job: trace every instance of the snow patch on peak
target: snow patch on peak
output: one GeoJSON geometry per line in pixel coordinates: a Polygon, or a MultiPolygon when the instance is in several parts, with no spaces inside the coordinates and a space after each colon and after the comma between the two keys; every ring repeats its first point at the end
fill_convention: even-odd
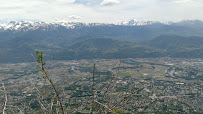
{"type": "Polygon", "coordinates": [[[142,21],[135,19],[131,19],[133,20],[125,21],[122,22],[118,25],[125,25],[132,26],[136,26],[149,25],[161,23],[162,22],[148,20],[140,20],[142,21]]]}
{"type": "Polygon", "coordinates": [[[7,30],[18,31],[22,31],[35,30],[41,28],[43,28],[43,30],[46,30],[50,28],[52,29],[62,26],[68,29],[74,29],[76,25],[77,26],[81,25],[79,26],[86,25],[78,22],[51,22],[53,23],[40,22],[24,21],[16,22],[18,21],[12,21],[8,23],[4,23],[0,24],[0,30],[7,30]]]}
{"type": "Polygon", "coordinates": [[[25,21],[16,22],[18,21],[12,21],[8,23],[0,24],[0,28],[1,32],[2,30],[6,31],[4,30],[19,31],[23,31],[36,30],[40,28],[42,29],[40,30],[44,30],[57,29],[59,27],[64,27],[68,29],[72,29],[84,27],[91,26],[99,26],[106,25],[110,25],[112,24],[96,23],[87,23],[75,22],[59,21],[60,20],[52,22],[51,23],[41,22],[25,21]]]}
{"type": "Polygon", "coordinates": [[[110,26],[114,25],[129,26],[140,26],[149,25],[155,27],[159,27],[163,25],[184,25],[188,24],[192,26],[193,25],[203,25],[203,22],[198,20],[183,21],[175,23],[174,22],[164,21],[166,22],[162,21],[163,22],[148,20],[141,20],[134,19],[127,21],[123,21],[117,24],[113,24],[97,23],[87,23],[75,22],[71,22],[60,20],[55,21],[53,22],[47,23],[47,22],[29,21],[22,21],[18,22],[16,21],[12,21],[8,23],[4,23],[0,24],[0,31],[4,31],[8,30],[15,31],[23,31],[36,30],[38,29],[46,31],[47,30],[54,30],[58,28],[59,27],[63,27],[67,29],[73,29],[85,27],[98,26],[110,26]]]}

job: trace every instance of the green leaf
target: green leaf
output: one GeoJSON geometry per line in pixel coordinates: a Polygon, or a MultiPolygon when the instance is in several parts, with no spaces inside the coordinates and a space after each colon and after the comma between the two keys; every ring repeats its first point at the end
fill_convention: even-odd
{"type": "Polygon", "coordinates": [[[39,51],[36,51],[37,56],[39,53],[39,51]]]}
{"type": "Polygon", "coordinates": [[[114,111],[115,114],[122,114],[120,110],[115,108],[114,111]]]}
{"type": "Polygon", "coordinates": [[[45,74],[48,75],[48,71],[45,71],[45,74]]]}
{"type": "Polygon", "coordinates": [[[44,77],[43,75],[43,79],[46,79],[45,75],[44,77]]]}
{"type": "Polygon", "coordinates": [[[40,63],[40,60],[36,60],[36,62],[40,63]]]}

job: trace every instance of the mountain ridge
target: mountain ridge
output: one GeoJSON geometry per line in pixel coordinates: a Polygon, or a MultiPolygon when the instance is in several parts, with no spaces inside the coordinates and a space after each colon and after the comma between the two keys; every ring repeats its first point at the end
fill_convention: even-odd
{"type": "Polygon", "coordinates": [[[37,25],[35,26],[29,22],[25,22],[20,24],[16,22],[12,22],[9,24],[12,29],[4,30],[0,31],[0,62],[21,62],[32,61],[32,57],[29,55],[36,50],[42,50],[47,54],[49,59],[54,54],[59,54],[58,59],[83,59],[81,58],[91,59],[93,54],[97,58],[115,58],[119,55],[124,58],[132,57],[160,57],[164,56],[179,57],[185,57],[181,55],[187,55],[187,57],[202,57],[203,54],[201,52],[203,43],[197,40],[193,40],[193,36],[203,37],[203,33],[202,31],[200,21],[195,21],[189,21],[187,25],[183,24],[188,22],[182,22],[181,25],[177,25],[173,24],[169,25],[163,25],[157,24],[133,26],[124,25],[104,24],[100,24],[92,23],[88,24],[78,23],[69,23],[68,27],[63,26],[61,25],[65,23],[57,24],[37,23],[33,23],[37,25]],[[182,38],[186,40],[183,41],[178,38],[172,38],[177,36],[182,38]],[[18,27],[21,25],[25,25],[25,27],[18,27]],[[196,22],[200,25],[196,27],[196,22]],[[146,42],[150,42],[150,44],[144,43],[146,42]],[[32,27],[34,29],[27,29],[32,27]],[[185,45],[181,45],[184,42],[185,45]],[[195,24],[194,26],[191,25],[195,24]]]}
{"type": "Polygon", "coordinates": [[[18,21],[20,22],[15,21],[11,21],[8,23],[4,23],[0,24],[0,31],[12,30],[15,31],[22,31],[35,30],[41,27],[44,27],[45,29],[49,27],[56,27],[56,28],[60,26],[64,27],[68,29],[73,29],[76,27],[81,27],[86,26],[84,27],[93,26],[109,26],[113,25],[128,26],[157,26],[159,27],[165,25],[185,26],[191,27],[192,25],[196,25],[196,26],[200,24],[203,25],[203,21],[197,20],[185,20],[178,22],[170,22],[172,21],[166,22],[157,21],[145,20],[147,21],[143,20],[139,21],[135,19],[131,19],[133,20],[125,21],[116,24],[98,23],[91,23],[73,22],[49,22],[31,21],[18,21]]]}

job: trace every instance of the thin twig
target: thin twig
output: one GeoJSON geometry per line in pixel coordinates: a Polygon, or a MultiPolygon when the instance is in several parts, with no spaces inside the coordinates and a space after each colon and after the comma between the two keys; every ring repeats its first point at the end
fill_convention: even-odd
{"type": "Polygon", "coordinates": [[[53,103],[54,99],[51,99],[50,108],[50,110],[51,112],[54,104],[53,103]]]}
{"type": "Polygon", "coordinates": [[[120,100],[121,101],[117,103],[111,108],[113,108],[120,104],[124,101],[125,101],[125,99],[129,97],[140,90],[146,87],[142,87],[137,90],[128,95],[122,98],[124,99],[120,100]]]}
{"type": "MultiPolygon", "coordinates": [[[[110,89],[111,86],[114,86],[114,83],[113,82],[116,77],[118,77],[119,72],[121,64],[120,60],[118,60],[118,64],[119,62],[118,67],[115,74],[113,75],[110,81],[109,80],[107,87],[106,85],[106,89],[102,96],[101,100],[102,104],[104,102],[104,98],[110,89]]],[[[101,109],[100,107],[100,112],[99,112],[100,114],[102,110],[101,109]]],[[[109,102],[110,102],[108,98],[108,104],[109,106],[109,102]]]]}
{"type": "Polygon", "coordinates": [[[23,114],[22,110],[18,107],[17,106],[7,105],[8,107],[12,107],[17,108],[20,112],[20,114],[23,114]]]}
{"type": "Polygon", "coordinates": [[[109,90],[112,84],[113,84],[113,80],[117,77],[118,77],[119,72],[121,63],[119,59],[118,69],[116,70],[116,74],[112,76],[112,77],[107,86],[106,85],[106,90],[102,96],[101,102],[102,101],[103,101],[105,96],[109,90]]]}
{"type": "Polygon", "coordinates": [[[94,106],[94,101],[95,103],[94,98],[94,84],[95,72],[95,63],[94,65],[93,76],[92,89],[92,103],[91,114],[93,114],[94,106]]]}
{"type": "MultiPolygon", "coordinates": [[[[57,101],[58,100],[63,114],[65,114],[64,111],[62,103],[59,97],[58,91],[57,90],[51,79],[49,78],[48,74],[49,73],[45,71],[43,61],[43,57],[41,57],[40,58],[41,64],[40,68],[41,70],[44,74],[46,78],[50,83],[52,85],[52,89],[53,89],[57,97],[57,101]]],[[[41,55],[42,56],[43,53],[40,53],[41,55]]],[[[31,54],[33,56],[34,58],[33,54],[31,54]]],[[[36,62],[36,60],[34,57],[35,60],[36,62]]]]}
{"type": "Polygon", "coordinates": [[[1,81],[3,89],[4,89],[5,101],[4,103],[3,114],[5,114],[5,112],[7,104],[8,98],[7,97],[7,93],[3,82],[1,81]]]}
{"type": "Polygon", "coordinates": [[[46,113],[47,110],[44,106],[40,101],[41,100],[37,99],[38,103],[40,104],[41,108],[45,110],[46,113]]]}
{"type": "Polygon", "coordinates": [[[59,102],[57,101],[56,113],[57,114],[59,113],[59,107],[58,109],[59,102]]]}
{"type": "MultiPolygon", "coordinates": [[[[41,103],[39,99],[37,99],[37,100],[41,106],[43,110],[44,109],[46,111],[47,111],[47,107],[46,109],[42,103],[41,103]]],[[[39,89],[35,86],[34,87],[37,91],[37,92],[40,96],[40,92],[39,89]]]]}
{"type": "Polygon", "coordinates": [[[113,112],[113,110],[106,105],[99,102],[95,100],[95,102],[104,107],[109,111],[113,112]]]}

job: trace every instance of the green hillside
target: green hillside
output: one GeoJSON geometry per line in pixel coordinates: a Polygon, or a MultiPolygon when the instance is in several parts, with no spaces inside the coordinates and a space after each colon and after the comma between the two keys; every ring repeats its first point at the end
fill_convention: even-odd
{"type": "Polygon", "coordinates": [[[127,42],[123,42],[115,40],[104,38],[101,38],[97,39],[90,39],[83,41],[82,41],[71,46],[67,49],[63,51],[59,54],[57,54],[61,56],[57,58],[59,58],[68,59],[66,58],[73,59],[84,59],[103,58],[119,58],[117,57],[124,58],[133,58],[152,57],[158,57],[162,56],[162,51],[157,49],[151,48],[150,47],[136,44],[127,42]]]}
{"type": "Polygon", "coordinates": [[[163,35],[156,38],[155,38],[149,42],[148,41],[148,46],[165,50],[166,55],[171,57],[182,58],[202,58],[203,56],[203,37],[199,37],[195,36],[191,37],[173,36],[175,35],[167,36],[163,36],[163,35]]]}
{"type": "Polygon", "coordinates": [[[176,36],[172,35],[164,35],[157,37],[152,40],[148,43],[149,45],[150,46],[162,49],[172,50],[177,49],[192,48],[202,48],[203,46],[203,37],[195,37],[197,36],[189,37],[176,36]]]}
{"type": "Polygon", "coordinates": [[[72,41],[61,38],[57,38],[52,41],[52,37],[44,39],[43,36],[38,38],[26,37],[28,35],[23,35],[25,36],[20,36],[16,38],[12,38],[3,40],[0,44],[0,61],[5,63],[10,62],[25,62],[34,61],[30,54],[35,52],[37,50],[43,50],[46,55],[46,59],[51,60],[54,54],[56,60],[64,60],[83,59],[106,58],[112,59],[113,58],[145,58],[164,57],[166,56],[180,58],[199,58],[203,57],[203,38],[194,36],[195,37],[186,37],[171,35],[162,35],[151,40],[144,44],[140,44],[132,42],[126,41],[122,41],[109,38],[86,38],[88,39],[82,38],[72,39],[72,41]]]}

